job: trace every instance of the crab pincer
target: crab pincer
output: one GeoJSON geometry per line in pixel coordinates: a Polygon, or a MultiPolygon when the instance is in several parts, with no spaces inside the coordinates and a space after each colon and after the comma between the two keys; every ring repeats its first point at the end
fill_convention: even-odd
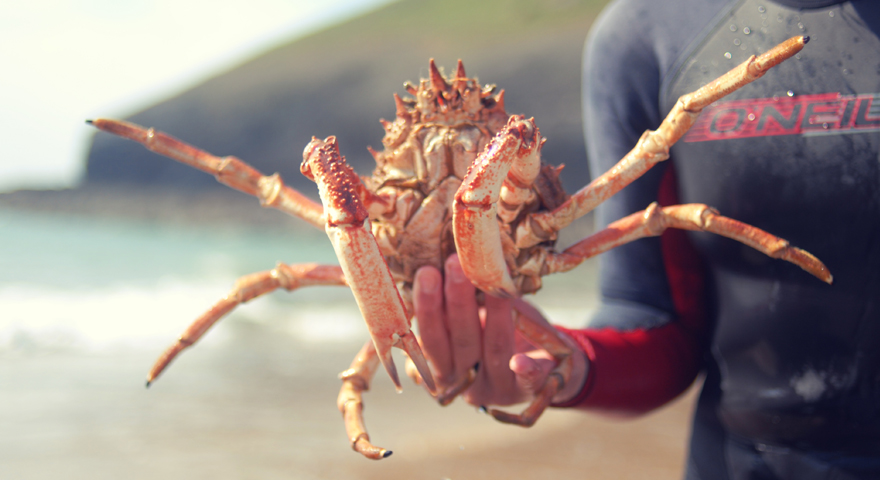
{"type": "Polygon", "coordinates": [[[304,151],[300,172],[317,183],[324,210],[326,226],[325,230],[333,246],[343,271],[364,319],[381,362],[399,391],[402,387],[391,355],[391,347],[402,348],[412,360],[429,390],[433,392],[435,388],[433,377],[415,335],[410,328],[409,316],[376,241],[369,228],[368,213],[357,193],[361,180],[340,154],[335,137],[331,136],[323,140],[313,138],[304,151]]]}
{"type": "Polygon", "coordinates": [[[532,119],[525,119],[521,116],[514,115],[472,164],[455,196],[453,225],[456,245],[464,272],[476,287],[497,296],[517,297],[519,293],[510,275],[504,254],[497,218],[497,205],[504,193],[520,190],[531,194],[531,184],[538,175],[541,165],[539,151],[544,141],[532,119]]]}

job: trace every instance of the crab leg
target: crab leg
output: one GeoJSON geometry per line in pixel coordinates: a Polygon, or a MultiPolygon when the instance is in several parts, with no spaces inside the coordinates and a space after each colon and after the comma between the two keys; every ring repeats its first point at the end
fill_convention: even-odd
{"type": "Polygon", "coordinates": [[[322,141],[315,138],[305,147],[301,169],[303,174],[317,183],[325,211],[326,223],[325,229],[333,245],[348,284],[351,288],[366,323],[379,358],[398,390],[402,389],[391,355],[391,346],[403,349],[413,361],[429,389],[434,390],[433,378],[424,356],[414,334],[410,329],[409,318],[400,295],[368,224],[368,214],[358,195],[361,183],[359,178],[339,153],[335,137],[329,137],[322,141]]]}
{"type": "Polygon", "coordinates": [[[265,176],[251,166],[237,158],[231,156],[220,158],[177,139],[165,133],[123,121],[107,119],[95,119],[86,122],[102,130],[138,142],[150,150],[213,175],[221,183],[258,198],[262,206],[275,208],[289,214],[303,219],[318,228],[323,228],[322,209],[320,205],[284,183],[277,173],[270,176],[265,176]]]}
{"type": "Polygon", "coordinates": [[[280,263],[272,270],[250,274],[238,279],[230,293],[195,320],[181,335],[174,344],[167,348],[158,359],[148,373],[146,383],[147,388],[156,379],[179,353],[196,342],[221,318],[240,304],[280,288],[291,291],[304,286],[331,285],[345,286],[346,282],[340,267],[314,264],[287,265],[280,263]]]}
{"type": "Polygon", "coordinates": [[[694,123],[703,108],[762,76],[771,68],[798,53],[809,40],[807,36],[797,36],[786,41],[757,57],[753,56],[727,73],[696,91],[680,97],[675,106],[655,131],[646,131],[633,149],[610,170],[573,195],[564,203],[552,211],[532,214],[527,221],[520,222],[516,234],[516,245],[520,248],[526,248],[555,237],[556,232],[568,226],[571,222],[587,213],[641,176],[656,164],[668,158],[670,147],[678,141],[694,123]]]}
{"type": "Polygon", "coordinates": [[[812,254],[796,247],[791,246],[789,242],[750,225],[719,215],[716,210],[703,204],[689,204],[660,207],[655,201],[645,210],[630,215],[610,224],[607,228],[592,235],[571,246],[559,254],[552,254],[547,257],[546,264],[547,273],[566,271],[575,267],[586,259],[621,245],[643,237],[660,235],[668,228],[710,232],[733,239],[751,247],[773,258],[785,260],[798,266],[826,283],[832,283],[833,278],[826,266],[812,254]]]}
{"type": "Polygon", "coordinates": [[[518,184],[528,187],[541,170],[539,152],[542,141],[539,132],[532,119],[525,120],[520,116],[511,116],[506,126],[499,131],[487,147],[472,164],[455,196],[453,216],[453,229],[456,246],[465,274],[477,288],[496,296],[517,297],[517,290],[510,275],[505,260],[497,217],[497,206],[504,185],[513,197],[512,189],[518,184]]]}
{"type": "Polygon", "coordinates": [[[368,458],[377,460],[390,456],[392,451],[372,445],[364,423],[362,393],[369,390],[370,384],[380,361],[372,341],[367,341],[361,349],[351,364],[350,368],[339,374],[343,384],[337,399],[337,405],[343,416],[345,428],[353,449],[368,458]]]}

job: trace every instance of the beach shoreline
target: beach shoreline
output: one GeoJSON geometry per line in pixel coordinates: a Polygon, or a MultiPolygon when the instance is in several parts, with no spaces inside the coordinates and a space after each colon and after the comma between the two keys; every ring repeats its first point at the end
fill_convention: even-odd
{"type": "Polygon", "coordinates": [[[335,374],[345,368],[357,349],[356,343],[319,346],[300,343],[258,325],[239,325],[230,341],[188,350],[154,386],[145,391],[141,379],[156,352],[119,349],[95,353],[4,354],[0,367],[5,393],[0,398],[0,458],[5,478],[34,479],[259,478],[263,479],[360,478],[451,478],[505,479],[509,478],[680,479],[694,389],[670,405],[642,418],[626,421],[611,420],[577,411],[552,409],[531,429],[502,425],[459,400],[446,409],[438,406],[420,388],[407,382],[404,393],[398,395],[382,371],[365,397],[365,419],[375,443],[393,449],[394,455],[380,462],[368,461],[350,450],[334,401],[339,384],[335,374]]]}

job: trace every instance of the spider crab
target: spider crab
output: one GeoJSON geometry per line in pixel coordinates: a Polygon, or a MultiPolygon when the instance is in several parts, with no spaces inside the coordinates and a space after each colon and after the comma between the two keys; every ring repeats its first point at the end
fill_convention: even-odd
{"type": "MultiPolygon", "coordinates": [[[[668,149],[688,130],[704,107],[764,74],[769,69],[800,51],[809,37],[794,37],[760,56],[752,58],[696,92],[683,96],[656,131],[645,132],[635,147],[613,168],[570,197],[564,192],[558,179],[560,169],[542,164],[539,154],[544,141],[533,119],[505,113],[503,92],[467,77],[460,60],[453,75],[446,79],[430,60],[430,78],[405,86],[412,99],[394,95],[397,116],[393,122],[384,121],[383,152],[370,151],[378,164],[371,177],[359,177],[340,154],[335,137],[313,139],[305,148],[300,172],[316,182],[323,206],[285,185],[278,175],[265,176],[236,157],[219,158],[157,131],[117,120],[98,119],[91,122],[96,128],[137,141],[149,149],[214,175],[220,182],[258,198],[263,206],[276,208],[326,230],[341,266],[279,263],[274,269],[239,278],[231,292],[198,318],[160,357],[147,376],[148,387],[180,351],[194,343],[216,322],[237,305],[280,288],[291,290],[310,285],[350,286],[372,337],[362,348],[348,369],[340,374],[343,384],[337,401],[353,449],[372,459],[384,458],[392,452],[372,445],[363,422],[363,394],[381,362],[398,389],[401,385],[391,356],[391,347],[403,348],[411,362],[409,373],[445,404],[467,389],[474,376],[439,390],[411,328],[413,276],[418,268],[428,264],[440,268],[447,256],[457,251],[466,275],[478,289],[493,295],[516,297],[539,290],[542,275],[570,270],[592,256],[638,238],[659,235],[667,228],[709,231],[735,239],[770,256],[791,262],[830,284],[829,270],[815,257],[762,230],[722,216],[706,205],[695,204],[660,207],[655,203],[557,253],[553,247],[557,232],[591,210],[668,156],[668,149]]],[[[516,328],[535,345],[551,353],[558,363],[541,390],[520,415],[489,409],[496,420],[528,426],[534,423],[569,378],[572,366],[569,346],[557,331],[543,320],[521,312],[515,315],[516,328]]]]}

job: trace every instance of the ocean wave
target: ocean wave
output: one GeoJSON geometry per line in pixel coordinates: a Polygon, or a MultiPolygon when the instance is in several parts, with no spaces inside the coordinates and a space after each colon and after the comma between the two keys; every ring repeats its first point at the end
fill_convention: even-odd
{"type": "MultiPolygon", "coordinates": [[[[96,351],[123,348],[162,348],[178,337],[193,320],[228,292],[234,278],[197,282],[174,279],[163,279],[151,285],[123,285],[81,289],[27,284],[0,284],[0,303],[3,307],[0,319],[0,352],[96,351]]],[[[366,331],[354,301],[337,298],[350,293],[337,289],[337,292],[310,292],[311,301],[302,301],[302,292],[271,294],[240,306],[200,340],[199,345],[212,345],[227,341],[231,336],[230,324],[249,322],[308,343],[347,342],[366,337],[366,331]]]]}

